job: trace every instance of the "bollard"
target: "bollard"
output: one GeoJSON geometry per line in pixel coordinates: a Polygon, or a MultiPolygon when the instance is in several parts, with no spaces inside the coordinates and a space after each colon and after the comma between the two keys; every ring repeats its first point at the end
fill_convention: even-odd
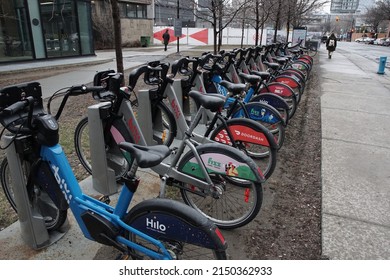
{"type": "Polygon", "coordinates": [[[379,60],[379,66],[377,74],[384,74],[384,72],[385,70],[387,57],[380,57],[379,60]]]}

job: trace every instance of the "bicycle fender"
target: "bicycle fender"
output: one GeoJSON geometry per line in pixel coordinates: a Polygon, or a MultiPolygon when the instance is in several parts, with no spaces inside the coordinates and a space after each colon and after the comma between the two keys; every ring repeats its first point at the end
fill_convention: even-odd
{"type": "Polygon", "coordinates": [[[274,80],[275,82],[279,82],[287,85],[292,88],[301,88],[301,84],[300,86],[298,78],[292,76],[284,75],[279,75],[281,76],[277,76],[274,80]]]}
{"type": "Polygon", "coordinates": [[[273,107],[278,109],[279,108],[285,110],[289,110],[289,107],[287,103],[284,99],[279,96],[272,93],[262,93],[258,95],[257,95],[251,99],[251,102],[262,102],[268,104],[273,107]]]}
{"type": "MultiPolygon", "coordinates": [[[[256,121],[259,121],[270,124],[275,124],[281,122],[283,126],[285,123],[280,114],[276,109],[269,105],[264,103],[258,102],[249,102],[244,105],[249,115],[249,118],[256,121]]],[[[244,117],[245,116],[243,108],[238,110],[231,116],[234,118],[240,117],[244,117]]]]}
{"type": "Polygon", "coordinates": [[[276,149],[278,147],[276,143],[273,135],[266,127],[259,123],[251,119],[245,118],[246,119],[240,118],[233,119],[229,119],[227,122],[228,126],[230,129],[234,139],[234,141],[242,141],[250,143],[258,144],[276,149]]]}
{"type": "Polygon", "coordinates": [[[217,226],[204,216],[192,208],[180,202],[168,199],[159,198],[142,201],[133,207],[128,214],[125,222],[136,229],[154,238],[161,240],[170,240],[181,241],[220,251],[226,250],[227,244],[222,234],[219,230],[217,226]]]}
{"type": "Polygon", "coordinates": [[[35,177],[33,179],[33,183],[37,185],[48,194],[50,198],[59,210],[66,210],[70,207],[56,179],[53,174],[48,162],[44,161],[40,161],[38,164],[37,169],[35,173],[35,177]]]}
{"type": "Polygon", "coordinates": [[[290,97],[295,95],[291,87],[286,84],[278,82],[273,82],[271,83],[270,83],[265,87],[261,89],[259,93],[268,93],[270,92],[275,94],[279,96],[286,97],[290,97]]]}
{"type": "MultiPolygon", "coordinates": [[[[264,182],[265,180],[263,173],[253,160],[241,151],[235,148],[219,143],[208,143],[195,147],[201,159],[204,166],[210,175],[213,173],[258,182],[264,182]]],[[[190,150],[181,160],[178,166],[178,170],[184,173],[200,179],[205,179],[200,166],[193,153],[190,150]]]]}

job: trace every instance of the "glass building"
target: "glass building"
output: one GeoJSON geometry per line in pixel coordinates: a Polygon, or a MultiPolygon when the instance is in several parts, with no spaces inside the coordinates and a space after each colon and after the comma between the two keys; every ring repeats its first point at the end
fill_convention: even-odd
{"type": "Polygon", "coordinates": [[[2,0],[0,6],[0,63],[18,61],[87,55],[94,55],[94,50],[92,37],[91,8],[91,1],[71,0],[2,0]]]}

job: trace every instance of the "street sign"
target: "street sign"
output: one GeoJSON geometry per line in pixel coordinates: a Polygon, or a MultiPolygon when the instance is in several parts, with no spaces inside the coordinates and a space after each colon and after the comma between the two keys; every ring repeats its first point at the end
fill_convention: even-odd
{"type": "Polygon", "coordinates": [[[180,19],[175,19],[174,24],[174,36],[176,37],[180,37],[182,34],[182,20],[180,19]]]}

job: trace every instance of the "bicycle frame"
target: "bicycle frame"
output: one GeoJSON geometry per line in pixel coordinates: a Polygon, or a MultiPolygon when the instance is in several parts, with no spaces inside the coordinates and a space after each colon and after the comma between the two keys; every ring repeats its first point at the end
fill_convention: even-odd
{"type": "Polygon", "coordinates": [[[117,204],[115,208],[97,200],[83,193],[77,180],[74,175],[69,163],[63,151],[61,146],[58,144],[52,147],[41,146],[41,155],[42,159],[50,164],[50,169],[60,188],[77,222],[85,237],[91,240],[95,241],[95,239],[90,233],[83,217],[89,210],[99,214],[110,222],[125,230],[135,234],[150,243],[161,249],[161,255],[149,249],[134,243],[126,239],[119,235],[116,237],[116,241],[125,246],[130,247],[147,255],[155,259],[172,259],[169,253],[161,242],[147,235],[128,225],[122,220],[133,197],[133,193],[125,186],[123,186],[117,204]]]}
{"type": "MultiPolygon", "coordinates": [[[[211,79],[211,81],[216,89],[217,93],[227,97],[224,107],[226,109],[230,108],[225,116],[229,118],[233,112],[234,108],[238,105],[241,109],[238,114],[235,114],[234,117],[244,117],[258,121],[264,121],[271,124],[274,124],[281,120],[281,116],[276,116],[272,118],[269,117],[271,113],[267,110],[262,112],[258,110],[254,104],[249,105],[250,109],[250,113],[245,105],[245,104],[249,102],[255,93],[255,86],[250,86],[246,92],[243,100],[238,100],[240,98],[228,97],[228,92],[226,88],[220,84],[222,78],[219,74],[214,74],[211,79]]],[[[204,87],[203,82],[202,74],[197,74],[194,80],[194,89],[203,92],[204,87]]],[[[232,77],[239,77],[236,70],[229,67],[229,71],[232,75],[232,77]]],[[[208,118],[213,119],[214,115],[212,112],[207,112],[208,118]]],[[[206,136],[211,132],[212,124],[206,133],[206,136]]]]}
{"type": "MultiPolygon", "coordinates": [[[[167,178],[172,178],[180,182],[196,186],[207,194],[212,192],[214,185],[206,169],[213,169],[213,167],[204,162],[198,152],[196,147],[199,143],[193,141],[199,140],[203,143],[206,142],[210,144],[218,144],[202,136],[192,137],[195,133],[193,131],[201,118],[204,111],[207,111],[203,107],[198,111],[194,121],[189,128],[187,124],[172,85],[168,83],[165,92],[173,109],[175,118],[177,121],[178,127],[181,131],[185,132],[177,150],[173,155],[170,163],[163,162],[156,166],[151,168],[155,172],[167,178]],[[185,173],[182,171],[178,170],[176,166],[180,160],[186,147],[190,149],[194,155],[203,176],[204,180],[199,179],[190,174],[185,173]]],[[[118,114],[123,116],[126,123],[126,128],[133,137],[136,144],[143,145],[148,145],[132,109],[131,104],[128,100],[123,99],[119,107],[118,114]]],[[[241,167],[252,170],[249,176],[242,174],[238,174],[238,178],[251,180],[255,179],[260,182],[264,181],[263,175],[253,162],[253,166],[247,162],[242,162],[241,167]]],[[[119,131],[110,131],[116,142],[119,143],[125,140],[119,131]]],[[[163,182],[160,191],[160,197],[165,197],[165,182],[163,182]]],[[[222,150],[228,147],[220,143],[222,150]]],[[[224,164],[228,164],[230,160],[224,159],[224,164]]],[[[217,158],[219,157],[219,152],[213,155],[217,158]]],[[[179,187],[192,191],[182,185],[179,187]]],[[[196,192],[200,195],[205,196],[202,192],[196,192]]],[[[221,172],[214,169],[215,172],[221,172]]],[[[209,154],[211,156],[214,154],[209,154]]]]}

